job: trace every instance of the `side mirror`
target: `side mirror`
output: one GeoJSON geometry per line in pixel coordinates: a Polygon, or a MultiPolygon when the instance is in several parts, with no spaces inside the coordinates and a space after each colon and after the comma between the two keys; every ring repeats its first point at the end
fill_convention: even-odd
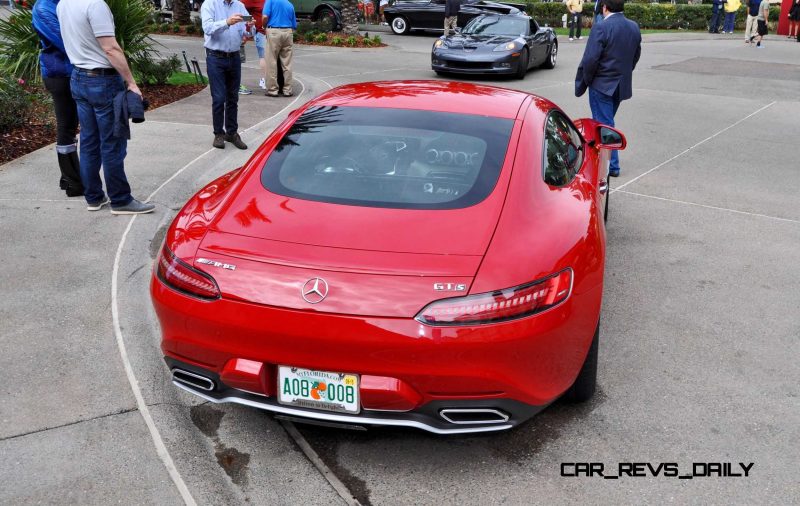
{"type": "Polygon", "coordinates": [[[624,150],[626,146],[626,138],[621,132],[611,127],[604,125],[597,125],[597,138],[599,142],[595,146],[599,149],[620,150],[624,150]]]}

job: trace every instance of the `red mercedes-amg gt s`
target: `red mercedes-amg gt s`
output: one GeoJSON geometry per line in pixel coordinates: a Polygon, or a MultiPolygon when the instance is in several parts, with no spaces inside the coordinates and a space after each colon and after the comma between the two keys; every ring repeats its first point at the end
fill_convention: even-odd
{"type": "Polygon", "coordinates": [[[186,203],[170,227],[152,276],[151,293],[163,334],[162,348],[175,385],[213,402],[233,402],[264,409],[301,421],[354,426],[384,425],[414,427],[440,434],[505,430],[527,419],[561,396],[578,401],[590,398],[595,388],[598,330],[603,284],[608,149],[624,149],[625,139],[618,131],[586,119],[573,123],[557,106],[543,98],[514,90],[454,82],[366,82],[333,89],[290,114],[244,166],[208,184],[186,203]]]}

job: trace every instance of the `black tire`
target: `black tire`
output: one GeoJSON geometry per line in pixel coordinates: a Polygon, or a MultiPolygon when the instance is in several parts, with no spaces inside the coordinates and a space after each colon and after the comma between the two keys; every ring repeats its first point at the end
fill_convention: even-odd
{"type": "Polygon", "coordinates": [[[314,21],[315,21],[319,24],[323,31],[328,32],[335,31],[338,26],[337,19],[335,14],[332,9],[327,7],[323,7],[317,11],[314,21]]]}
{"type": "Polygon", "coordinates": [[[554,41],[548,53],[548,55],[544,63],[542,63],[541,68],[548,69],[552,69],[556,66],[558,49],[558,45],[557,41],[554,41]]]}
{"type": "Polygon", "coordinates": [[[596,389],[597,377],[598,345],[599,337],[599,323],[584,363],[575,381],[562,397],[563,400],[570,403],[579,403],[587,401],[594,395],[596,389]]]}
{"type": "Polygon", "coordinates": [[[398,16],[391,20],[390,26],[393,32],[397,35],[404,35],[410,33],[410,26],[409,22],[407,18],[403,16],[398,16]]]}
{"type": "Polygon", "coordinates": [[[435,72],[437,76],[443,77],[447,75],[445,72],[437,70],[433,71],[435,72]]]}
{"type": "Polygon", "coordinates": [[[528,70],[529,62],[529,52],[527,47],[524,47],[521,52],[515,77],[523,80],[528,70]]]}

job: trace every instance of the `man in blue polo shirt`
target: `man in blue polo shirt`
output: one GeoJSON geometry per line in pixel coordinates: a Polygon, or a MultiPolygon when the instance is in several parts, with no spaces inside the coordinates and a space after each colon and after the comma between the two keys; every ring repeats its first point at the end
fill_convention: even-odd
{"type": "Polygon", "coordinates": [[[205,36],[207,70],[212,98],[212,113],[214,136],[213,147],[224,149],[226,140],[240,149],[248,149],[238,133],[238,95],[241,82],[241,62],[239,50],[246,36],[246,27],[242,17],[249,14],[243,4],[237,0],[206,0],[203,4],[201,10],[202,25],[205,36]]]}
{"type": "Polygon", "coordinates": [[[296,27],[296,19],[294,7],[288,0],[266,0],[262,13],[268,43],[267,48],[267,57],[268,78],[266,96],[278,96],[279,91],[285,96],[292,96],[292,59],[293,31],[296,27]],[[277,80],[277,67],[279,61],[280,63],[284,79],[283,89],[279,90],[277,80]]]}

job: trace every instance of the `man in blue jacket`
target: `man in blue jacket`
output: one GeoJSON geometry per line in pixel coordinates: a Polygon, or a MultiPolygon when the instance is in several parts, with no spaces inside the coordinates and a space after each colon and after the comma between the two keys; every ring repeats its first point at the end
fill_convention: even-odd
{"type": "MultiPolygon", "coordinates": [[[[626,100],[632,97],[632,73],[641,55],[641,35],[638,25],[623,15],[624,0],[602,0],[603,21],[592,28],[575,80],[575,94],[580,97],[588,88],[590,105],[593,119],[609,126],[615,126],[614,117],[622,100],[626,100]]],[[[618,177],[620,168],[617,151],[612,151],[609,169],[609,176],[618,177]]]]}

